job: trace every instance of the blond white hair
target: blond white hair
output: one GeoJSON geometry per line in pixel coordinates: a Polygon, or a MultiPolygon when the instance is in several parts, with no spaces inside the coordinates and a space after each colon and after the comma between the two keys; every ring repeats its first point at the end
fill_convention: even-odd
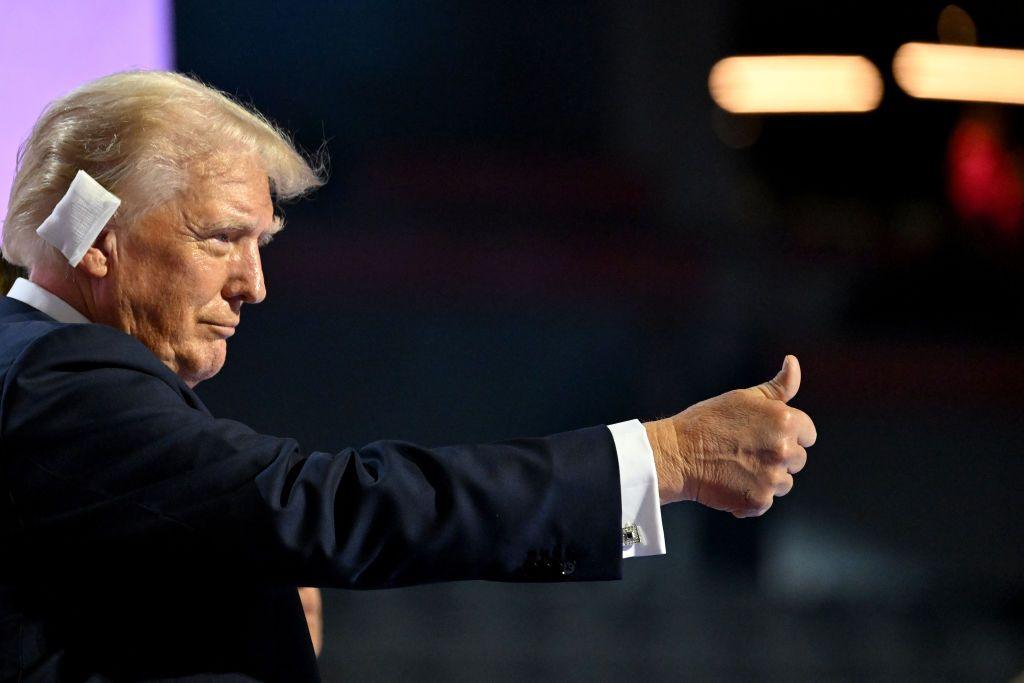
{"type": "Polygon", "coordinates": [[[323,184],[323,164],[310,164],[283,132],[258,113],[243,106],[221,92],[184,75],[158,71],[128,71],[93,80],[48,105],[19,151],[16,173],[3,226],[2,253],[8,262],[28,268],[63,262],[59,252],[39,237],[36,230],[67,190],[77,171],[83,170],[124,201],[111,222],[113,227],[129,226],[151,210],[181,196],[191,180],[190,170],[197,162],[219,152],[239,148],[256,155],[270,179],[271,190],[277,200],[289,200],[323,184]]]}

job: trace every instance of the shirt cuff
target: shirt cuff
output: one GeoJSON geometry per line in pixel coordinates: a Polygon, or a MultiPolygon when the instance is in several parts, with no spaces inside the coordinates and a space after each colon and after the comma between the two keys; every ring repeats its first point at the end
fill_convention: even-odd
{"type": "Polygon", "coordinates": [[[638,419],[607,426],[613,438],[618,460],[621,492],[623,545],[622,558],[666,554],[666,550],[658,490],[658,483],[653,454],[645,429],[638,419]]]}

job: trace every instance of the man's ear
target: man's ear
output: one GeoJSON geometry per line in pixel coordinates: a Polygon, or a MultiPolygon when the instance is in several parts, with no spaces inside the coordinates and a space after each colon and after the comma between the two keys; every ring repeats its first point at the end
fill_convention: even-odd
{"type": "Polygon", "coordinates": [[[109,272],[111,264],[111,257],[116,248],[116,236],[114,232],[108,229],[104,229],[97,238],[93,244],[84,254],[76,269],[90,277],[97,278],[105,278],[109,272]]]}

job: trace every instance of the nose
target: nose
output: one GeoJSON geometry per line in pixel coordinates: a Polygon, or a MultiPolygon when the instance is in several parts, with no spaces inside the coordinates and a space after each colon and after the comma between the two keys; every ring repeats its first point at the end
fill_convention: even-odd
{"type": "Polygon", "coordinates": [[[254,245],[250,247],[240,251],[235,260],[233,271],[227,283],[225,294],[225,299],[247,303],[260,303],[266,298],[266,289],[259,250],[258,246],[254,245]]]}

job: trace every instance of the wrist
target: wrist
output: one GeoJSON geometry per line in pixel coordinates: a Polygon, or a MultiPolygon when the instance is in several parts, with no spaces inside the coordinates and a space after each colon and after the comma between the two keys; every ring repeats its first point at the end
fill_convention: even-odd
{"type": "Polygon", "coordinates": [[[670,418],[643,423],[654,455],[655,467],[658,479],[659,499],[662,505],[681,501],[685,499],[683,495],[684,483],[683,471],[681,465],[681,453],[675,428],[670,418]]]}

